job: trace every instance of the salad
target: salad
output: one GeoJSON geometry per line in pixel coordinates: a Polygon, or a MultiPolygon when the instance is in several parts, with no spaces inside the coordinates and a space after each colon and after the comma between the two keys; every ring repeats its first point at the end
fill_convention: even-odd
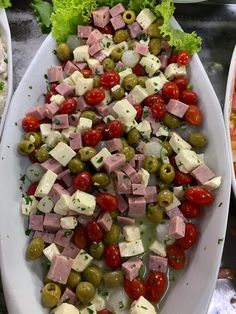
{"type": "Polygon", "coordinates": [[[28,260],[45,259],[46,265],[41,294],[42,305],[54,314],[157,313],[161,302],[178,271],[187,265],[187,251],[196,245],[199,237],[199,229],[193,220],[201,215],[201,207],[209,205],[214,201],[213,191],[221,185],[221,177],[215,175],[204,161],[204,148],[207,144],[207,136],[198,129],[204,119],[197,94],[187,76],[187,68],[193,52],[200,50],[200,39],[194,34],[187,34],[172,29],[169,20],[173,12],[173,1],[165,1],[158,5],[153,2],[140,4],[135,1],[118,3],[114,1],[108,7],[108,2],[80,1],[76,12],[73,4],[77,1],[69,1],[69,8],[61,7],[64,1],[56,1],[52,18],[54,35],[58,43],[56,53],[62,65],[51,65],[46,76],[48,89],[45,95],[45,103],[29,109],[22,121],[24,139],[18,144],[18,151],[29,158],[32,163],[26,170],[26,177],[31,183],[22,199],[21,211],[29,220],[27,234],[31,235],[26,254],[28,260]],[[76,26],[77,36],[73,35],[76,26]]]}
{"type": "Polygon", "coordinates": [[[234,132],[235,127],[236,115],[236,86],[234,82],[233,89],[232,100],[231,105],[230,122],[230,137],[231,143],[232,153],[234,168],[234,173],[236,173],[236,153],[235,155],[236,148],[235,131],[234,132]]]}
{"type": "Polygon", "coordinates": [[[0,38],[0,119],[3,112],[5,103],[6,102],[7,92],[8,87],[7,86],[7,51],[6,46],[1,37],[0,38]]]}

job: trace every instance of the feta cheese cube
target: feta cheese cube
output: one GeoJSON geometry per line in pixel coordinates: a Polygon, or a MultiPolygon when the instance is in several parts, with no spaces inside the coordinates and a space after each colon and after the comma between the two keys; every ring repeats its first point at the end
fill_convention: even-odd
{"type": "Polygon", "coordinates": [[[100,311],[104,309],[105,309],[106,305],[106,303],[105,299],[101,296],[97,294],[96,294],[94,298],[90,301],[91,304],[95,306],[96,311],[100,311]]]}
{"type": "Polygon", "coordinates": [[[50,191],[57,178],[57,174],[56,174],[50,170],[47,170],[47,171],[43,176],[40,181],[37,187],[34,195],[37,197],[43,198],[44,196],[48,195],[48,194],[50,191]]]}
{"type": "Polygon", "coordinates": [[[156,137],[160,137],[163,136],[167,137],[169,135],[169,131],[167,127],[163,126],[161,126],[156,133],[156,137]]]}
{"type": "Polygon", "coordinates": [[[191,149],[191,145],[185,141],[185,140],[176,133],[174,131],[169,141],[169,143],[171,147],[174,151],[175,153],[179,153],[182,150],[189,150],[191,149]]]}
{"type": "Polygon", "coordinates": [[[100,170],[103,166],[105,158],[111,156],[111,154],[107,148],[104,148],[100,150],[99,153],[98,153],[93,157],[92,157],[90,161],[95,168],[96,170],[100,170]]]}
{"type": "Polygon", "coordinates": [[[118,72],[118,73],[120,77],[120,83],[121,85],[123,81],[126,76],[133,73],[131,68],[127,68],[123,69],[124,70],[118,72]]]}
{"type": "Polygon", "coordinates": [[[152,13],[150,9],[146,8],[140,12],[136,18],[137,22],[139,23],[142,28],[146,30],[156,19],[156,16],[152,13]]]}
{"type": "Polygon", "coordinates": [[[103,120],[105,123],[106,124],[110,123],[111,121],[115,120],[115,117],[112,115],[108,115],[104,117],[103,120]]]}
{"type": "Polygon", "coordinates": [[[67,303],[62,303],[62,304],[51,310],[50,314],[69,314],[67,313],[74,314],[80,314],[80,312],[74,305],[67,303]]]}
{"type": "Polygon", "coordinates": [[[76,129],[76,132],[81,132],[79,133],[83,134],[87,131],[92,128],[92,120],[87,118],[81,117],[79,120],[79,122],[76,129]]]}
{"type": "Polygon", "coordinates": [[[89,46],[87,45],[83,45],[85,46],[79,46],[73,51],[74,59],[77,62],[84,62],[88,61],[90,57],[89,52],[89,46]]]}
{"type": "Polygon", "coordinates": [[[170,160],[166,155],[165,157],[161,157],[161,159],[162,163],[167,164],[171,163],[170,162],[170,160]]]}
{"type": "Polygon", "coordinates": [[[56,103],[59,107],[64,100],[65,100],[64,96],[58,94],[56,95],[52,95],[50,99],[50,102],[53,102],[56,103]]]}
{"type": "Polygon", "coordinates": [[[73,80],[69,77],[65,79],[62,81],[62,82],[70,86],[74,87],[75,84],[74,84],[73,80]]]}
{"type": "Polygon", "coordinates": [[[190,150],[185,149],[183,150],[182,150],[177,154],[175,158],[177,166],[182,172],[187,173],[191,172],[193,170],[202,163],[195,152],[190,150]]]}
{"type": "Polygon", "coordinates": [[[157,72],[156,76],[149,79],[145,81],[146,88],[148,95],[151,95],[159,92],[163,87],[166,82],[168,82],[168,81],[165,77],[163,73],[160,71],[161,72],[157,72]]]}
{"type": "Polygon", "coordinates": [[[115,47],[115,45],[112,45],[108,48],[106,48],[101,51],[106,57],[109,57],[112,51],[115,47]]]}
{"type": "Polygon", "coordinates": [[[110,104],[111,100],[112,100],[110,91],[105,89],[104,92],[105,92],[105,96],[104,100],[99,104],[103,105],[107,105],[110,104]]]}
{"type": "Polygon", "coordinates": [[[51,262],[53,258],[55,255],[59,255],[60,253],[59,249],[58,248],[55,243],[53,243],[51,244],[43,250],[44,255],[45,255],[50,262],[51,262]]]}
{"type": "Polygon", "coordinates": [[[210,191],[214,190],[220,187],[222,179],[222,177],[218,176],[219,177],[214,177],[214,178],[208,181],[203,184],[203,187],[210,191]]]}
{"type": "Polygon", "coordinates": [[[61,195],[59,199],[56,203],[54,207],[54,212],[63,216],[65,216],[66,215],[68,210],[69,210],[70,203],[70,199],[71,200],[69,195],[64,195],[66,194],[62,195],[61,195]]]}
{"type": "Polygon", "coordinates": [[[166,257],[166,246],[162,243],[161,243],[157,240],[155,240],[151,245],[149,248],[151,251],[160,256],[165,257],[166,257]]]}
{"type": "Polygon", "coordinates": [[[78,223],[76,217],[68,216],[69,217],[64,217],[60,219],[60,224],[62,229],[67,229],[74,230],[78,223]]]}
{"type": "Polygon", "coordinates": [[[157,313],[153,305],[147,300],[142,296],[140,296],[138,300],[133,301],[133,302],[130,309],[129,314],[146,314],[144,313],[151,314],[157,314],[157,313]]]}
{"type": "Polygon", "coordinates": [[[48,213],[51,212],[54,206],[54,204],[52,200],[51,200],[49,196],[45,196],[38,202],[37,207],[37,209],[42,212],[44,213],[48,213]]]}
{"type": "Polygon", "coordinates": [[[77,70],[78,71],[75,71],[71,74],[69,78],[70,78],[74,85],[75,85],[78,79],[80,78],[84,78],[81,72],[77,70]]]}
{"type": "Polygon", "coordinates": [[[143,253],[144,251],[144,249],[143,244],[141,239],[139,240],[128,242],[121,242],[120,241],[119,246],[121,257],[126,257],[135,256],[143,253]]]}
{"type": "Polygon", "coordinates": [[[133,121],[135,117],[137,112],[133,106],[125,99],[119,101],[118,100],[114,106],[113,105],[113,110],[118,116],[121,121],[121,122],[125,123],[133,121]]]}
{"type": "Polygon", "coordinates": [[[77,96],[81,96],[83,95],[89,90],[93,88],[93,79],[91,78],[78,78],[75,85],[75,91],[77,96]]]}
{"type": "Polygon", "coordinates": [[[180,206],[178,205],[182,205],[181,204],[178,198],[174,195],[173,198],[173,202],[169,205],[166,207],[165,208],[166,212],[174,208],[180,206]]]}
{"type": "Polygon", "coordinates": [[[90,58],[87,62],[89,68],[92,69],[99,65],[100,65],[100,63],[97,59],[93,58],[90,58]]]}
{"type": "Polygon", "coordinates": [[[150,140],[151,136],[152,130],[150,123],[146,120],[143,120],[143,121],[139,123],[137,128],[143,138],[147,140],[150,140]]]}
{"type": "Polygon", "coordinates": [[[170,63],[166,68],[164,73],[165,77],[169,80],[172,80],[176,78],[177,77],[182,76],[186,76],[186,67],[183,65],[179,65],[176,63],[170,63]]]}
{"type": "Polygon", "coordinates": [[[62,135],[66,141],[69,141],[70,137],[70,135],[76,131],[76,128],[72,126],[69,126],[69,128],[65,129],[61,132],[62,135]]]}
{"type": "Polygon", "coordinates": [[[137,85],[130,91],[129,96],[130,96],[134,99],[136,103],[141,103],[147,96],[148,98],[148,94],[146,90],[147,89],[145,89],[139,85],[137,85]]]}
{"type": "Polygon", "coordinates": [[[159,59],[155,56],[151,54],[147,54],[149,55],[142,57],[141,61],[140,59],[140,64],[144,67],[149,77],[151,77],[160,69],[161,65],[161,63],[159,59]]]}
{"type": "Polygon", "coordinates": [[[96,308],[94,304],[90,305],[87,307],[81,310],[80,309],[80,314],[95,314],[97,313],[96,308]]]}
{"type": "Polygon", "coordinates": [[[162,243],[166,245],[170,245],[174,243],[175,241],[175,239],[169,236],[169,220],[165,220],[164,223],[158,224],[156,228],[156,230],[157,238],[158,242],[162,243]]]}
{"type": "Polygon", "coordinates": [[[139,174],[141,179],[141,183],[144,184],[145,187],[147,187],[149,182],[150,176],[150,174],[146,169],[142,168],[138,171],[138,175],[139,174]]]}
{"type": "Polygon", "coordinates": [[[128,225],[123,228],[123,234],[125,238],[126,241],[130,242],[135,241],[140,239],[140,230],[138,226],[134,225],[128,225]]]}
{"type": "Polygon", "coordinates": [[[53,147],[59,142],[63,140],[63,135],[58,131],[51,131],[48,135],[46,139],[45,138],[45,143],[49,146],[53,147]]]}
{"type": "Polygon", "coordinates": [[[96,200],[94,196],[93,195],[77,190],[71,197],[70,206],[69,206],[71,210],[73,210],[81,214],[89,216],[92,216],[94,212],[96,205],[96,200]]]}
{"type": "Polygon", "coordinates": [[[51,150],[49,154],[63,166],[65,167],[76,154],[76,152],[71,149],[68,145],[62,142],[60,142],[51,150]]]}
{"type": "Polygon", "coordinates": [[[46,138],[52,130],[52,125],[50,124],[40,124],[40,131],[42,139],[43,143],[44,142],[46,138]]]}
{"type": "Polygon", "coordinates": [[[103,49],[106,50],[112,47],[114,43],[113,40],[113,36],[109,34],[104,34],[102,40],[101,38],[101,42],[100,43],[103,49]]]}
{"type": "Polygon", "coordinates": [[[93,260],[92,256],[88,254],[85,250],[81,249],[78,254],[75,258],[72,267],[72,269],[78,272],[83,272],[89,265],[92,261],[93,260]]]}
{"type": "Polygon", "coordinates": [[[32,214],[35,214],[37,211],[38,200],[34,197],[36,196],[27,196],[22,198],[21,209],[21,213],[28,216],[32,214]]]}
{"type": "Polygon", "coordinates": [[[134,120],[124,123],[125,131],[127,134],[131,129],[135,128],[138,128],[138,124],[136,120],[134,120]]]}
{"type": "Polygon", "coordinates": [[[184,187],[182,186],[177,186],[179,187],[174,187],[173,189],[173,193],[180,201],[183,200],[184,194],[184,187]]]}

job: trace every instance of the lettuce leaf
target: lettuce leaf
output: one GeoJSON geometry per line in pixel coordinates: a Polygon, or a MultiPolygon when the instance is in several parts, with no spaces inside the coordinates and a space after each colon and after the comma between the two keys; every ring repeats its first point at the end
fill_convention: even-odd
{"type": "Polygon", "coordinates": [[[0,0],[0,8],[7,8],[12,6],[11,1],[9,0],[0,0]]]}
{"type": "Polygon", "coordinates": [[[39,24],[43,33],[49,33],[51,28],[51,15],[53,10],[51,4],[45,1],[41,0],[33,0],[31,4],[31,6],[34,12],[38,19],[39,24]]]}

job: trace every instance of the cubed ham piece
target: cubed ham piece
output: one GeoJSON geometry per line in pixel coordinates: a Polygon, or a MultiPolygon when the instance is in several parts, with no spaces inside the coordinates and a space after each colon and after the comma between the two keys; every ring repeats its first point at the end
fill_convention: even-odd
{"type": "Polygon", "coordinates": [[[134,219],[127,217],[122,216],[118,216],[117,219],[117,221],[124,225],[131,225],[135,224],[135,219],[134,219]]]}
{"type": "Polygon", "coordinates": [[[67,212],[67,216],[76,216],[74,217],[81,215],[77,212],[72,210],[68,210],[67,212]]]}
{"type": "Polygon", "coordinates": [[[56,88],[56,91],[61,95],[65,97],[72,95],[74,95],[74,87],[71,86],[65,83],[63,83],[59,84],[56,88]]]}
{"type": "Polygon", "coordinates": [[[41,167],[46,170],[50,170],[57,174],[58,174],[63,171],[63,168],[59,162],[52,158],[49,158],[49,159],[42,163],[41,162],[41,167]]]}
{"type": "Polygon", "coordinates": [[[97,29],[94,29],[89,36],[86,43],[87,45],[91,46],[99,42],[103,38],[103,34],[97,29]]]}
{"type": "Polygon", "coordinates": [[[58,306],[63,303],[73,304],[74,305],[77,299],[76,296],[76,294],[67,287],[66,288],[59,301],[58,306]]]}
{"type": "Polygon", "coordinates": [[[110,15],[113,17],[117,16],[121,14],[125,11],[125,9],[123,5],[123,4],[120,3],[116,5],[110,9],[110,15]]]}
{"type": "Polygon", "coordinates": [[[124,165],[121,169],[126,175],[130,178],[136,174],[136,170],[128,163],[124,165]]]}
{"type": "Polygon", "coordinates": [[[73,259],[60,255],[55,255],[52,260],[52,261],[47,277],[48,279],[61,284],[66,284],[72,267],[73,261],[73,259]]]}
{"type": "Polygon", "coordinates": [[[93,216],[79,215],[77,219],[77,220],[82,226],[86,227],[90,221],[92,221],[94,219],[93,216]]]}
{"type": "Polygon", "coordinates": [[[96,58],[101,64],[103,60],[107,57],[105,53],[102,51],[100,51],[94,55],[95,60],[96,58]]]}
{"type": "Polygon", "coordinates": [[[161,126],[162,125],[158,122],[151,122],[153,123],[149,123],[151,124],[152,132],[154,134],[156,134],[159,129],[161,126]]]}
{"type": "Polygon", "coordinates": [[[87,63],[85,62],[79,62],[73,61],[73,62],[77,67],[79,70],[83,70],[83,69],[87,68],[87,63]]]}
{"type": "Polygon", "coordinates": [[[144,197],[140,196],[130,196],[129,198],[128,196],[129,213],[129,215],[140,215],[144,216],[146,212],[146,201],[144,197]]]}
{"type": "Polygon", "coordinates": [[[69,140],[70,138],[69,144],[70,142],[70,146],[73,150],[77,150],[81,148],[82,148],[82,139],[81,134],[80,132],[77,132],[70,134],[69,140]]]}
{"type": "Polygon", "coordinates": [[[55,114],[59,111],[59,107],[55,102],[51,102],[51,103],[45,105],[44,112],[45,117],[50,118],[48,119],[52,119],[55,114]]]}
{"type": "Polygon", "coordinates": [[[68,188],[67,187],[67,191],[71,197],[74,193],[75,191],[75,189],[73,185],[71,186],[68,188]]]}
{"type": "Polygon", "coordinates": [[[71,61],[67,61],[66,66],[65,64],[64,70],[65,74],[69,76],[75,72],[76,71],[78,71],[78,67],[71,61]]]}
{"type": "Polygon", "coordinates": [[[79,111],[83,111],[87,109],[90,109],[90,106],[88,105],[87,104],[85,101],[83,96],[79,96],[81,97],[78,97],[77,104],[78,102],[77,108],[79,111]]]}
{"type": "Polygon", "coordinates": [[[141,178],[139,174],[137,173],[136,173],[130,177],[131,182],[136,184],[140,184],[141,182],[141,178]]]}
{"type": "Polygon", "coordinates": [[[136,22],[133,23],[127,26],[129,31],[130,35],[131,38],[135,38],[140,34],[142,33],[142,29],[140,25],[136,22]]]}
{"type": "Polygon", "coordinates": [[[166,273],[168,268],[168,259],[163,257],[154,255],[150,255],[149,260],[148,266],[151,271],[158,271],[164,273],[166,273]]]}
{"type": "Polygon", "coordinates": [[[34,238],[38,237],[42,238],[42,240],[46,243],[50,244],[54,242],[55,234],[47,232],[43,232],[37,231],[34,234],[34,238]]]}
{"type": "Polygon", "coordinates": [[[146,188],[146,192],[145,197],[147,204],[156,202],[157,200],[157,191],[156,186],[147,186],[146,188]]]}
{"type": "Polygon", "coordinates": [[[146,106],[144,106],[143,111],[143,113],[142,120],[146,120],[147,121],[151,124],[156,122],[155,119],[152,114],[151,110],[152,109],[146,106]]]}
{"type": "Polygon", "coordinates": [[[117,15],[119,16],[116,16],[110,19],[110,21],[114,29],[117,30],[125,27],[125,23],[121,15],[117,15]]]}
{"type": "Polygon", "coordinates": [[[191,174],[199,183],[203,184],[212,179],[215,175],[211,170],[209,167],[204,164],[201,164],[191,172],[191,174]]]}
{"type": "Polygon", "coordinates": [[[125,67],[124,62],[123,64],[120,60],[119,63],[118,61],[114,69],[116,71],[118,71],[120,69],[125,67]]]}
{"type": "Polygon", "coordinates": [[[124,213],[128,208],[128,204],[124,198],[123,197],[123,196],[118,194],[117,196],[118,204],[118,210],[122,213],[124,213]]]}
{"type": "Polygon", "coordinates": [[[43,225],[44,216],[42,215],[36,215],[32,214],[31,216],[30,214],[29,221],[29,229],[31,230],[38,231],[42,231],[44,230],[43,225]]]}
{"type": "Polygon", "coordinates": [[[61,230],[58,230],[55,236],[54,243],[64,248],[64,247],[68,246],[70,242],[73,235],[73,231],[64,229],[59,229],[61,230]]]}
{"type": "Polygon", "coordinates": [[[103,117],[107,116],[108,114],[109,116],[109,107],[111,107],[104,104],[100,104],[96,106],[96,109],[99,115],[101,115],[103,117]]]}
{"type": "Polygon", "coordinates": [[[131,194],[132,192],[131,180],[130,180],[128,176],[121,171],[117,171],[115,172],[116,180],[116,188],[118,193],[121,194],[131,194]]]}
{"type": "Polygon", "coordinates": [[[135,45],[135,49],[134,49],[136,53],[146,56],[147,55],[149,51],[149,47],[148,45],[143,43],[137,42],[135,45]]]}
{"type": "Polygon", "coordinates": [[[102,50],[102,47],[100,43],[98,42],[94,43],[94,44],[90,46],[88,51],[89,51],[90,56],[93,56],[97,53],[102,50]]]}
{"type": "MultiPolygon", "coordinates": [[[[75,113],[71,115],[69,115],[69,125],[72,126],[77,127],[78,123],[79,123],[79,119],[81,114],[82,113],[79,112],[75,113]]],[[[75,131],[70,132],[72,133],[75,131]]]]}
{"type": "Polygon", "coordinates": [[[52,129],[55,130],[60,130],[69,128],[69,123],[68,114],[58,114],[60,115],[56,115],[53,117],[52,124],[52,129]]]}
{"type": "Polygon", "coordinates": [[[165,53],[168,57],[172,54],[173,49],[169,44],[167,41],[163,40],[161,42],[161,48],[165,53]]]}
{"type": "Polygon", "coordinates": [[[69,195],[69,194],[66,189],[63,188],[60,184],[56,183],[55,183],[50,191],[48,195],[55,204],[58,201],[62,195],[69,195]]]}
{"type": "Polygon", "coordinates": [[[122,269],[124,273],[126,278],[130,281],[131,281],[138,277],[139,273],[139,271],[143,263],[141,259],[139,258],[132,258],[122,264],[122,269]]]}
{"type": "Polygon", "coordinates": [[[48,75],[48,79],[49,83],[55,82],[59,82],[63,80],[64,79],[64,75],[62,66],[53,66],[55,67],[50,67],[47,72],[48,75]]]}
{"type": "Polygon", "coordinates": [[[97,10],[93,12],[93,17],[94,25],[98,27],[103,28],[109,23],[110,19],[110,11],[108,6],[105,6],[101,7],[97,10]]]}
{"type": "Polygon", "coordinates": [[[180,118],[182,118],[186,112],[189,106],[182,102],[178,100],[174,99],[170,99],[167,105],[166,106],[166,111],[180,118]]]}
{"type": "Polygon", "coordinates": [[[138,170],[140,170],[142,167],[143,169],[144,163],[145,156],[142,154],[135,154],[134,158],[135,164],[135,168],[138,170]]]}
{"type": "Polygon", "coordinates": [[[142,154],[144,153],[145,142],[141,141],[140,141],[139,145],[136,147],[136,151],[142,154]]]}
{"type": "MultiPolygon", "coordinates": [[[[146,190],[145,185],[141,184],[132,184],[132,194],[135,195],[145,196],[146,199],[146,190]]],[[[147,202],[147,199],[146,200],[147,202]]]]}
{"type": "Polygon", "coordinates": [[[179,216],[181,218],[186,222],[187,220],[182,213],[178,207],[173,207],[175,208],[170,209],[172,210],[166,211],[166,215],[167,214],[169,218],[171,218],[175,216],[179,216]]]}
{"type": "Polygon", "coordinates": [[[107,148],[111,153],[119,151],[122,147],[122,143],[120,138],[114,138],[114,139],[106,141],[105,143],[107,148]]]}
{"type": "Polygon", "coordinates": [[[104,167],[106,171],[110,174],[110,173],[115,171],[122,167],[126,162],[125,156],[122,154],[114,154],[116,155],[112,155],[105,158],[104,163],[104,167]]]}
{"type": "Polygon", "coordinates": [[[104,73],[104,69],[103,65],[98,65],[91,67],[93,77],[94,76],[105,74],[104,73]]]}
{"type": "Polygon", "coordinates": [[[44,217],[43,226],[45,230],[51,232],[51,233],[55,233],[61,228],[60,223],[61,215],[54,213],[46,213],[44,217]]]}
{"type": "Polygon", "coordinates": [[[94,29],[90,26],[84,26],[78,25],[78,27],[77,31],[78,37],[82,38],[86,38],[87,39],[92,32],[93,30],[94,29]]]}
{"type": "Polygon", "coordinates": [[[165,54],[161,54],[163,55],[158,56],[159,59],[161,63],[160,71],[161,69],[162,71],[165,70],[168,64],[168,59],[169,59],[168,55],[165,54]]]}
{"type": "Polygon", "coordinates": [[[108,212],[102,212],[99,216],[97,220],[98,225],[102,228],[105,232],[110,231],[113,221],[112,217],[111,216],[108,212]]]}
{"type": "Polygon", "coordinates": [[[182,218],[178,216],[175,216],[170,219],[169,230],[169,236],[174,238],[177,239],[184,237],[185,233],[185,223],[183,219],[182,218]]]}
{"type": "Polygon", "coordinates": [[[76,257],[79,252],[79,248],[77,248],[77,246],[71,242],[70,241],[68,245],[64,247],[63,251],[60,253],[64,256],[69,257],[73,259],[76,257]]]}
{"type": "Polygon", "coordinates": [[[39,105],[41,106],[38,106],[31,108],[26,111],[26,115],[33,116],[39,120],[40,120],[44,119],[45,115],[45,106],[39,105]]]}
{"type": "Polygon", "coordinates": [[[70,187],[71,186],[73,182],[73,178],[71,174],[69,169],[67,169],[65,170],[59,174],[57,178],[58,180],[62,180],[66,185],[68,187],[70,187]]]}

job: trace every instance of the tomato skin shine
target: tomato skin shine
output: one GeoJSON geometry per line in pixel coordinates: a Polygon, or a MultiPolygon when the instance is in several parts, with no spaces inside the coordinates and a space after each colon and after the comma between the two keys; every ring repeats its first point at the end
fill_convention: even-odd
{"type": "Polygon", "coordinates": [[[177,240],[176,242],[183,250],[187,250],[193,247],[196,243],[199,237],[199,233],[198,229],[195,224],[190,223],[186,223],[185,231],[185,235],[184,237],[177,240]]]}
{"type": "Polygon", "coordinates": [[[119,247],[115,245],[109,245],[105,247],[104,255],[105,261],[108,266],[113,269],[117,269],[121,267],[122,263],[122,259],[120,254],[119,247]]]}
{"type": "Polygon", "coordinates": [[[89,245],[89,241],[85,230],[84,228],[79,228],[81,229],[76,230],[74,234],[72,240],[73,238],[73,243],[80,249],[87,249],[88,245],[89,245]]]}
{"type": "Polygon", "coordinates": [[[75,189],[78,190],[85,192],[89,190],[92,186],[92,176],[90,172],[88,171],[82,171],[74,177],[73,184],[75,189]]]}
{"type": "Polygon", "coordinates": [[[101,85],[107,88],[111,88],[120,83],[120,78],[119,74],[115,71],[110,71],[101,75],[100,80],[101,85]]]}
{"type": "Polygon", "coordinates": [[[146,281],[147,293],[147,298],[150,302],[154,302],[155,303],[160,301],[160,300],[163,296],[166,290],[167,286],[167,279],[165,274],[161,272],[156,272],[158,271],[154,272],[151,272],[146,281]]]}
{"type": "Polygon", "coordinates": [[[101,131],[92,129],[84,133],[83,138],[83,145],[86,146],[90,146],[95,147],[100,142],[102,138],[102,134],[101,131]]]}
{"type": "Polygon", "coordinates": [[[168,263],[171,268],[178,270],[184,268],[186,260],[184,252],[182,248],[176,244],[172,244],[167,247],[167,253],[168,263]]]}
{"type": "Polygon", "coordinates": [[[135,279],[131,281],[125,279],[123,286],[126,293],[128,295],[131,300],[136,300],[141,296],[145,297],[146,295],[146,285],[144,280],[139,279],[135,279]]]}
{"type": "Polygon", "coordinates": [[[105,93],[103,89],[104,88],[93,88],[85,93],[84,98],[87,104],[93,106],[95,106],[101,103],[105,98],[105,93]]]}
{"type": "Polygon", "coordinates": [[[213,201],[214,200],[213,195],[209,191],[202,187],[198,186],[193,186],[195,187],[190,187],[185,190],[185,198],[190,202],[197,205],[210,205],[213,201]]]}
{"type": "Polygon", "coordinates": [[[95,220],[89,222],[86,228],[87,234],[88,239],[92,242],[96,242],[96,243],[100,242],[103,238],[104,234],[103,230],[101,228],[95,220]]]}
{"type": "Polygon", "coordinates": [[[201,112],[198,106],[194,105],[189,105],[189,106],[184,116],[184,120],[191,125],[195,126],[199,126],[202,122],[203,121],[203,117],[201,112]]]}
{"type": "Polygon", "coordinates": [[[165,83],[162,90],[164,95],[166,99],[167,100],[174,99],[178,100],[180,96],[180,92],[178,87],[176,83],[172,82],[168,82],[166,83],[165,83]]]}
{"type": "Polygon", "coordinates": [[[25,116],[22,121],[22,127],[25,132],[37,132],[39,129],[40,124],[38,119],[36,117],[28,115],[29,116],[25,116]]]}
{"type": "Polygon", "coordinates": [[[67,114],[69,115],[75,112],[77,106],[77,102],[76,101],[74,98],[68,98],[62,102],[60,106],[59,112],[61,113],[59,114],[67,114]]]}
{"type": "Polygon", "coordinates": [[[108,193],[100,193],[100,194],[96,196],[96,200],[97,206],[101,208],[103,210],[109,212],[115,211],[118,207],[118,201],[116,197],[108,193]]]}
{"type": "Polygon", "coordinates": [[[188,65],[190,61],[191,56],[190,55],[188,52],[189,51],[184,51],[186,50],[182,51],[181,51],[177,53],[177,55],[176,60],[179,65],[188,65]]]}
{"type": "Polygon", "coordinates": [[[110,140],[116,138],[120,138],[122,136],[124,129],[123,131],[123,126],[121,122],[118,120],[113,120],[107,125],[104,131],[104,137],[106,140],[110,140]]]}

